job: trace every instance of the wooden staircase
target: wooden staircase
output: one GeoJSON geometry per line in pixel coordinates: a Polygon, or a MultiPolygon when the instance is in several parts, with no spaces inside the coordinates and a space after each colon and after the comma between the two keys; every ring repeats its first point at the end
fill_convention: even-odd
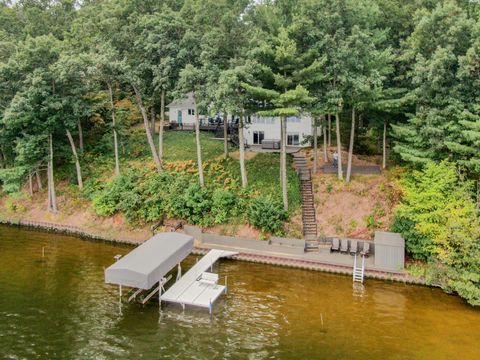
{"type": "Polygon", "coordinates": [[[313,186],[312,182],[311,171],[308,167],[305,156],[302,153],[298,152],[293,154],[294,165],[299,175],[302,204],[302,215],[303,235],[306,241],[306,251],[317,251],[319,247],[319,243],[317,237],[317,231],[316,212],[314,202],[313,186]]]}

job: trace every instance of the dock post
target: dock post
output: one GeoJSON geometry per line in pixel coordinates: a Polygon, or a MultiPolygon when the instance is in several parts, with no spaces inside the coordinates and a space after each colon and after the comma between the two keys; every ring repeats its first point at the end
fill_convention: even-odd
{"type": "Polygon", "coordinates": [[[177,268],[177,276],[176,281],[177,281],[181,278],[182,274],[181,265],[182,264],[178,263],[177,268]]]}
{"type": "Polygon", "coordinates": [[[225,277],[225,287],[224,294],[227,294],[227,274],[225,277]]]}
{"type": "Polygon", "coordinates": [[[159,304],[159,308],[161,311],[161,301],[162,287],[163,279],[159,281],[159,298],[158,296],[159,304]]]}

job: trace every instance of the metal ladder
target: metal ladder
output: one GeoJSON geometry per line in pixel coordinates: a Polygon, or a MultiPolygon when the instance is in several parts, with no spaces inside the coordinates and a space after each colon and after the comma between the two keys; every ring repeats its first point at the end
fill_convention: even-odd
{"type": "Polygon", "coordinates": [[[357,268],[357,254],[355,254],[353,270],[353,282],[358,282],[363,283],[364,279],[365,261],[365,257],[366,256],[362,255],[362,261],[361,266],[358,266],[357,268]]]}

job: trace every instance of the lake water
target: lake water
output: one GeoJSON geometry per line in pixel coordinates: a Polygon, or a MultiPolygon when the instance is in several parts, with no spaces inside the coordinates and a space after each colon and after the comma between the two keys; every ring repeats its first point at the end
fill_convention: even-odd
{"type": "MultiPolygon", "coordinates": [[[[480,309],[469,308],[459,297],[446,295],[437,289],[377,281],[367,279],[364,287],[353,285],[350,277],[227,260],[221,261],[216,270],[223,276],[228,274],[229,294],[217,302],[212,317],[205,310],[188,308],[183,312],[179,306],[167,305],[159,313],[158,302],[143,307],[137,304],[119,304],[117,287],[103,284],[103,269],[114,262],[114,255],[130,252],[131,247],[5,227],[0,227],[0,359],[27,359],[238,359],[480,359],[480,309]]],[[[192,255],[183,267],[185,271],[196,259],[192,255]]]]}

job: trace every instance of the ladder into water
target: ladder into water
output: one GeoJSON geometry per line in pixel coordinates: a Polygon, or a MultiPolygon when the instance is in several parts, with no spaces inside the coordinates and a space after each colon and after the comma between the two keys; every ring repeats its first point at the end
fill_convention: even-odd
{"type": "Polygon", "coordinates": [[[353,270],[353,282],[358,282],[363,283],[364,279],[365,261],[365,257],[366,256],[362,255],[362,260],[361,265],[357,266],[357,254],[355,254],[353,270]]]}

